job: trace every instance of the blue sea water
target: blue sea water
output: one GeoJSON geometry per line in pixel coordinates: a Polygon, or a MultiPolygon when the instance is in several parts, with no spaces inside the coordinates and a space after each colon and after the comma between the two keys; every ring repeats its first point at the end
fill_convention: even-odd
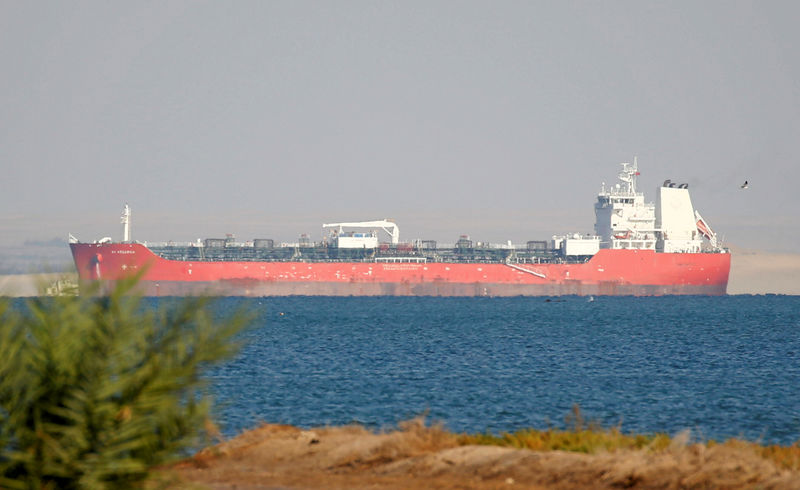
{"type": "Polygon", "coordinates": [[[454,431],[499,433],[527,428],[565,427],[565,417],[576,403],[586,418],[608,426],[621,425],[623,432],[674,433],[688,428],[699,439],[738,437],[770,443],[788,444],[800,439],[800,296],[764,296],[704,297],[601,297],[525,298],[335,297],[229,298],[216,302],[217,312],[223,315],[242,308],[256,314],[256,321],[244,335],[246,344],[239,356],[210,372],[211,390],[219,405],[219,421],[228,436],[265,422],[290,424],[306,427],[357,422],[373,428],[386,428],[423,413],[454,431]]]}
{"type": "MultiPolygon", "coordinates": [[[[255,317],[250,328],[241,334],[245,344],[238,356],[206,372],[223,431],[228,437],[265,422],[290,424],[305,427],[359,423],[371,428],[389,428],[420,414],[457,432],[511,432],[526,428],[566,427],[565,418],[577,403],[585,418],[607,427],[618,426],[625,432],[674,434],[689,428],[697,439],[743,438],[764,443],[790,444],[800,440],[800,296],[767,295],[763,296],[738,295],[717,297],[697,296],[562,298],[305,297],[219,298],[212,306],[221,320],[241,309],[255,317]]],[[[144,308],[174,305],[172,298],[147,298],[144,308]]],[[[24,300],[13,302],[22,309],[24,300]]]]}

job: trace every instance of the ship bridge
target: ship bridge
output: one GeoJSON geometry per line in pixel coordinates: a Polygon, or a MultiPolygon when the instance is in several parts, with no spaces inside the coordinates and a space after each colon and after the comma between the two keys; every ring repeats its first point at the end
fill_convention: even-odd
{"type": "Polygon", "coordinates": [[[622,169],[618,175],[619,183],[613,186],[608,187],[603,183],[595,204],[595,213],[596,217],[595,230],[601,241],[601,248],[624,249],[628,248],[637,249],[656,249],[655,204],[645,202],[643,193],[636,191],[636,180],[639,175],[637,158],[633,163],[622,163],[622,169]]]}

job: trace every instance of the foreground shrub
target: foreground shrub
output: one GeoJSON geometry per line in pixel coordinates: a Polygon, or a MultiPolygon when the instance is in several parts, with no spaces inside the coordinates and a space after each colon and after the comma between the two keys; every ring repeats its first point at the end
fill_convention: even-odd
{"type": "Polygon", "coordinates": [[[238,350],[233,338],[246,324],[241,315],[216,323],[209,312],[207,299],[184,299],[157,310],[142,307],[141,298],[132,293],[136,281],[120,282],[107,297],[71,297],[39,298],[28,301],[23,309],[12,309],[7,302],[0,304],[0,488],[97,488],[130,486],[147,478],[149,469],[180,454],[181,450],[200,442],[208,423],[209,401],[203,393],[202,372],[213,364],[231,356],[238,350]]]}

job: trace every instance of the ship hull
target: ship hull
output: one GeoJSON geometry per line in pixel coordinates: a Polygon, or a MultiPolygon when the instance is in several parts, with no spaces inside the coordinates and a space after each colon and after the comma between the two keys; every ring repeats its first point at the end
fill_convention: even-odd
{"type": "Polygon", "coordinates": [[[721,295],[726,293],[730,264],[730,253],[657,253],[651,250],[601,250],[586,262],[577,264],[427,263],[342,262],[259,262],[247,261],[189,262],[163,259],[141,244],[94,244],[74,243],[71,248],[81,282],[112,282],[137,273],[141,274],[139,286],[144,294],[154,296],[180,296],[193,295],[246,296],[322,295],[337,296],[542,296],[577,295],[721,295]]]}

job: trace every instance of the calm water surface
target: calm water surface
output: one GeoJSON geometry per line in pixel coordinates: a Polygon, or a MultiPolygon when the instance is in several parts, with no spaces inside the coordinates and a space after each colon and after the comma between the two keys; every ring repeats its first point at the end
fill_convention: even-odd
{"type": "Polygon", "coordinates": [[[579,404],[585,416],[609,426],[621,423],[623,431],[673,433],[688,428],[701,439],[736,437],[787,444],[800,439],[800,296],[767,296],[711,297],[598,297],[593,301],[578,297],[547,300],[543,298],[428,298],[302,297],[250,299],[236,298],[220,299],[216,307],[222,315],[241,307],[257,313],[257,321],[246,334],[247,345],[238,357],[210,373],[224,431],[230,436],[263,421],[308,426],[357,422],[373,427],[386,427],[422,413],[456,431],[512,431],[523,428],[563,427],[573,404],[579,404]]]}

